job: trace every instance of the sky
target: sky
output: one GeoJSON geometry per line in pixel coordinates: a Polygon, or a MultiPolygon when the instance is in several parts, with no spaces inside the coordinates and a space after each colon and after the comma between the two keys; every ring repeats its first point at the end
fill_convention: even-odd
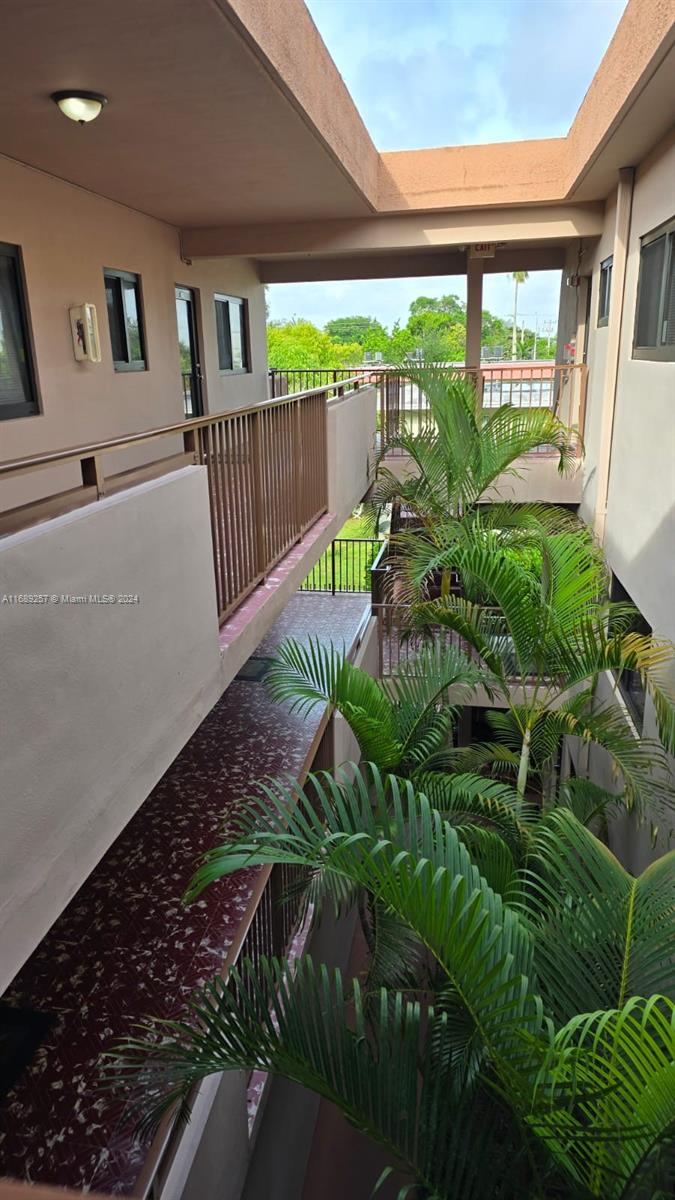
{"type": "MultiPolygon", "coordinates": [[[[625,0],[307,0],[309,10],[379,151],[565,136],[625,8],[625,0]]],[[[305,317],[322,327],[331,317],[357,314],[375,316],[389,328],[397,318],[406,322],[410,301],[419,295],[438,296],[451,291],[465,299],[465,280],[464,276],[405,280],[273,285],[267,293],[271,320],[305,317]]],[[[532,274],[520,290],[519,308],[531,327],[556,318],[560,277],[558,271],[532,274]]],[[[511,314],[514,285],[506,275],[486,277],[483,306],[501,317],[511,314]]]]}

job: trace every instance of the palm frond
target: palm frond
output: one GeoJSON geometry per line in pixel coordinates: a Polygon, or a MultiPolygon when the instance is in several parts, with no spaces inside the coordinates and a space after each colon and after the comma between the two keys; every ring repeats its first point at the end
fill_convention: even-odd
{"type": "Polygon", "coordinates": [[[639,1189],[640,1175],[665,1138],[672,1142],[675,1125],[675,1005],[665,997],[653,996],[648,999],[632,997],[620,1008],[574,1016],[556,1035],[541,1073],[536,1107],[528,1121],[569,1176],[598,1200],[621,1200],[646,1194],[639,1189]]]}
{"type": "Polygon", "coordinates": [[[305,646],[293,639],[288,639],[277,649],[275,658],[265,677],[266,688],[275,700],[289,703],[292,711],[307,713],[318,704],[332,704],[348,721],[366,758],[375,761],[384,769],[397,766],[402,751],[396,733],[396,722],[392,704],[383,688],[368,673],[349,663],[344,651],[321,643],[320,638],[309,638],[305,646]]]}
{"type": "Polygon", "coordinates": [[[454,828],[434,811],[425,796],[393,777],[384,780],[374,767],[354,769],[354,777],[311,776],[304,791],[297,785],[266,784],[247,810],[248,820],[240,838],[207,853],[187,893],[192,900],[211,882],[242,867],[274,862],[293,863],[340,874],[371,893],[409,925],[461,996],[489,1056],[502,1065],[519,1057],[514,1047],[522,1029],[537,1030],[541,1020],[541,1009],[527,982],[532,971],[532,947],[525,927],[481,877],[454,828]]]}
{"type": "Polygon", "coordinates": [[[227,985],[218,979],[198,990],[190,1006],[189,1022],[163,1022],[140,1029],[141,1036],[118,1044],[104,1071],[108,1082],[130,1093],[130,1111],[141,1136],[153,1131],[166,1113],[177,1109],[183,1119],[189,1118],[189,1094],[196,1083],[216,1072],[245,1069],[265,1070],[298,1083],[337,1105],[349,1122],[384,1147],[394,1165],[432,1200],[450,1200],[460,1186],[463,1200],[483,1200],[487,1193],[499,1200],[517,1200],[530,1167],[519,1131],[498,1115],[494,1101],[483,1089],[463,1087],[447,1016],[427,1010],[423,1020],[421,1007],[384,990],[367,1017],[358,980],[346,987],[339,972],[316,967],[305,957],[290,974],[282,961],[264,959],[256,970],[248,961],[232,971],[227,985]],[[507,1154],[512,1168],[494,1188],[494,1156],[507,1154]],[[454,1104],[448,1101],[453,1094],[462,1099],[454,1104]]]}
{"type": "Polygon", "coordinates": [[[608,848],[565,808],[550,812],[535,832],[527,873],[525,906],[535,929],[537,971],[542,991],[556,1020],[568,1021],[575,1013],[609,1007],[622,1008],[629,996],[675,993],[675,851],[660,858],[636,879],[628,874],[608,848]]]}

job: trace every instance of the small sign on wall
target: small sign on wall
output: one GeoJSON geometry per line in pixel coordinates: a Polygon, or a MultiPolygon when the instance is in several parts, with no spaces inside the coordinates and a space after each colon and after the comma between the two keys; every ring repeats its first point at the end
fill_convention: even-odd
{"type": "Polygon", "coordinates": [[[85,303],[70,308],[69,312],[74,354],[76,361],[82,362],[101,363],[101,353],[96,308],[94,304],[85,303]]]}
{"type": "Polygon", "coordinates": [[[479,259],[494,258],[496,253],[496,243],[487,243],[477,243],[470,246],[469,251],[469,257],[473,259],[479,259]]]}

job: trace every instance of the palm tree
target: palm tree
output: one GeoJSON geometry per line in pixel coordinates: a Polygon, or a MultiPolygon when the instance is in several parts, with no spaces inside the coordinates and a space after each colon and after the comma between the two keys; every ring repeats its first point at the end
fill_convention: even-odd
{"type": "Polygon", "coordinates": [[[344,652],[310,638],[305,646],[290,638],[280,645],[265,678],[266,687],[275,700],[290,703],[291,711],[307,713],[318,705],[331,704],[347,720],[358,742],[362,756],[384,770],[406,777],[424,769],[432,755],[438,757],[451,743],[452,723],[457,714],[457,705],[466,701],[479,685],[484,686],[484,670],[457,648],[437,640],[427,645],[407,663],[401,664],[386,686],[349,662],[344,652]],[[455,704],[447,703],[450,690],[455,704]]]}
{"type": "Polygon", "coordinates": [[[455,546],[437,561],[460,569],[466,595],[446,595],[414,606],[414,623],[422,630],[451,630],[484,663],[488,685],[500,697],[506,711],[490,714],[495,741],[455,752],[454,765],[466,770],[491,769],[515,777],[518,794],[524,798],[533,773],[539,777],[554,761],[563,736],[577,737],[604,748],[622,780],[625,802],[642,816],[647,804],[671,804],[673,793],[665,750],[675,751],[675,700],[663,681],[664,670],[674,659],[670,643],[628,631],[636,610],[630,605],[607,602],[602,561],[589,536],[564,531],[541,538],[542,576],[537,580],[487,531],[471,545],[455,546]],[[633,735],[616,700],[599,704],[595,700],[596,685],[602,672],[637,671],[653,701],[663,744],[633,735]],[[489,601],[487,605],[470,598],[478,593],[489,601]]]}
{"type": "Polygon", "coordinates": [[[250,962],[197,992],[187,1022],[160,1022],[116,1048],[107,1077],[132,1089],[132,1109],[146,1132],[170,1109],[185,1117],[192,1087],[211,1073],[237,1069],[263,1069],[296,1081],[335,1103],[353,1124],[379,1142],[411,1182],[404,1192],[433,1200],[473,1200],[559,1197],[568,1200],[636,1200],[667,1184],[666,1149],[672,1153],[675,1118],[675,1005],[671,993],[675,922],[675,854],[671,854],[634,880],[570,813],[550,813],[537,831],[525,871],[504,895],[487,885],[455,830],[415,787],[366,770],[353,778],[311,778],[304,791],[297,783],[269,787],[246,808],[236,840],[211,852],[198,870],[188,895],[193,899],[211,882],[246,865],[284,863],[327,872],[341,889],[365,888],[423,946],[437,974],[434,996],[382,989],[368,1006],[361,986],[304,959],[291,971],[283,960],[265,960],[256,971],[250,962]]]}
{"type": "Polygon", "coordinates": [[[406,367],[405,377],[419,387],[429,406],[430,421],[419,432],[401,429],[384,443],[371,503],[376,509],[392,503],[402,503],[409,507],[421,525],[428,527],[451,518],[461,519],[474,510],[477,504],[502,476],[518,474],[514,462],[543,444],[557,450],[559,471],[563,473],[574,465],[574,446],[569,431],[551,409],[545,408],[517,408],[507,405],[486,412],[479,409],[475,385],[470,378],[442,367],[427,364],[420,367],[406,367]],[[381,462],[390,450],[400,451],[410,459],[411,469],[403,479],[381,462]]]}
{"type": "Polygon", "coordinates": [[[514,301],[513,320],[512,343],[512,351],[511,356],[513,361],[517,359],[517,326],[518,304],[518,288],[529,276],[528,271],[514,271],[511,276],[514,281],[514,301]]]}
{"type": "Polygon", "coordinates": [[[551,409],[539,408],[515,408],[507,404],[487,412],[478,410],[475,384],[468,377],[431,365],[407,368],[406,377],[420,388],[429,406],[430,422],[417,432],[404,428],[384,443],[368,509],[377,523],[382,512],[390,506],[411,516],[415,527],[411,532],[398,532],[391,538],[390,577],[403,595],[406,591],[406,564],[411,557],[426,554],[432,560],[438,551],[445,551],[477,523],[499,531],[504,542],[518,545],[548,529],[569,525],[572,518],[557,506],[500,502],[485,503],[487,494],[494,495],[498,481],[522,473],[516,462],[540,445],[549,445],[558,452],[558,469],[563,474],[575,464],[574,438],[551,409]],[[404,475],[386,465],[386,454],[393,450],[404,454],[409,462],[404,475]]]}

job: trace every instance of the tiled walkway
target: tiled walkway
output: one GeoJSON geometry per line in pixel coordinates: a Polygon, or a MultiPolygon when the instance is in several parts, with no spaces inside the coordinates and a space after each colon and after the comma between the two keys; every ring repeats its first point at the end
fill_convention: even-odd
{"type": "MultiPolygon", "coordinates": [[[[117,1194],[130,1193],[142,1166],[144,1150],[133,1145],[129,1128],[120,1128],[121,1104],[97,1088],[99,1054],[145,1016],[179,1016],[194,986],[219,970],[246,906],[255,872],[243,872],[214,886],[196,904],[185,910],[179,901],[199,855],[216,843],[239,800],[251,793],[251,781],[264,775],[302,771],[322,714],[318,711],[303,719],[270,701],[262,684],[234,680],[22,970],[3,999],[14,1005],[55,1013],[57,1019],[33,1061],[0,1110],[0,1174],[117,1194]]],[[[308,593],[296,595],[255,654],[269,654],[284,636],[304,638],[311,634],[352,647],[368,603],[365,596],[325,596],[308,593]]]]}

